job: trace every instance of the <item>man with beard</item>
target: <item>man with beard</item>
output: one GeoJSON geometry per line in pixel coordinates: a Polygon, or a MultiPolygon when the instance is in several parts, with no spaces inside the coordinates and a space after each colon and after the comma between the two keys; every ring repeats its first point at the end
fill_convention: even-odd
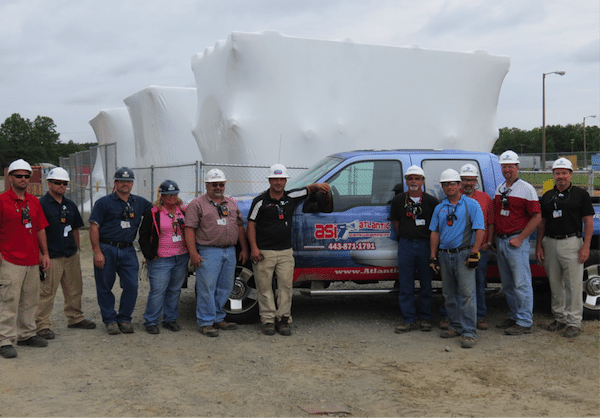
{"type": "Polygon", "coordinates": [[[432,232],[430,242],[430,266],[435,272],[441,269],[442,281],[442,289],[447,313],[451,323],[449,328],[439,335],[443,338],[462,337],[460,345],[464,348],[473,348],[477,339],[476,319],[475,270],[478,264],[479,252],[483,238],[485,229],[482,210],[476,201],[461,194],[460,187],[461,179],[459,173],[452,169],[448,169],[441,173],[440,182],[446,197],[435,209],[429,228],[432,232]]]}
{"type": "Polygon", "coordinates": [[[434,209],[439,202],[435,197],[424,192],[423,187],[425,179],[424,171],[420,167],[413,165],[407,169],[404,176],[408,187],[408,191],[395,196],[391,203],[390,216],[399,238],[398,251],[399,291],[399,306],[404,319],[395,329],[395,333],[405,333],[418,328],[422,331],[432,331],[432,302],[433,298],[432,287],[433,274],[430,268],[428,255],[430,243],[430,233],[429,226],[434,209]],[[415,271],[419,274],[420,290],[418,301],[418,313],[416,308],[414,282],[415,271]]]}
{"type": "Polygon", "coordinates": [[[291,237],[292,227],[292,216],[297,205],[311,194],[318,191],[329,194],[330,188],[327,183],[315,183],[302,188],[286,191],[285,186],[289,177],[286,167],[281,164],[271,166],[268,174],[269,188],[253,200],[248,217],[248,236],[251,252],[250,257],[255,264],[254,271],[258,293],[259,313],[261,318],[263,335],[273,335],[277,332],[285,336],[291,335],[291,315],[294,261],[291,237]],[[277,301],[274,296],[272,282],[274,271],[277,278],[277,301]]]}
{"type": "Polygon", "coordinates": [[[220,330],[233,330],[237,328],[237,324],[224,321],[226,315],[223,309],[232,291],[235,277],[236,257],[236,243],[240,242],[241,250],[239,260],[242,265],[246,263],[248,256],[248,247],[240,210],[234,200],[224,195],[226,180],[224,173],[218,169],[211,169],[205,176],[206,193],[192,200],[186,209],[185,224],[185,238],[191,263],[196,269],[196,290],[197,294],[196,315],[200,332],[209,337],[217,337],[220,330]]]}

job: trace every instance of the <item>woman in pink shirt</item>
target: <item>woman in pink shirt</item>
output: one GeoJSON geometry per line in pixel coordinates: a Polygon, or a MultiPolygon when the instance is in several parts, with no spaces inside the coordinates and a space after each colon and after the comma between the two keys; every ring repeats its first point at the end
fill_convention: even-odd
{"type": "Polygon", "coordinates": [[[178,185],[172,180],[165,180],[159,187],[159,198],[154,204],[151,210],[145,213],[139,232],[139,243],[143,254],[146,259],[150,286],[146,308],[144,315],[146,331],[151,334],[156,334],[160,332],[158,325],[161,314],[163,327],[173,331],[179,331],[181,327],[177,324],[178,312],[178,305],[182,286],[187,276],[187,269],[189,258],[184,236],[184,226],[185,210],[182,200],[178,197],[179,189],[178,185]]]}

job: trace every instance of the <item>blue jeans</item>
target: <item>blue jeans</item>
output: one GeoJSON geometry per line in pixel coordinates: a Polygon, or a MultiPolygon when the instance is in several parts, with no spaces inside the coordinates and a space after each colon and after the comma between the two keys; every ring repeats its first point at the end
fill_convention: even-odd
{"type": "Polygon", "coordinates": [[[144,316],[145,321],[144,326],[146,327],[158,324],[161,313],[163,313],[163,322],[173,322],[177,320],[178,316],[178,307],[181,291],[181,287],[187,276],[187,267],[189,260],[189,254],[180,255],[156,259],[147,261],[148,273],[150,289],[144,316]]]}
{"type": "Polygon", "coordinates": [[[476,295],[477,317],[480,318],[485,318],[487,313],[485,287],[486,287],[486,280],[488,261],[489,258],[488,251],[480,251],[480,258],[476,272],[476,295]]]}
{"type": "Polygon", "coordinates": [[[235,246],[223,248],[197,245],[198,252],[204,260],[196,270],[196,282],[197,300],[196,313],[198,326],[202,327],[212,325],[225,319],[226,314],[223,309],[231,294],[233,287],[235,277],[236,259],[236,253],[235,246]]]}
{"type": "Polygon", "coordinates": [[[510,246],[509,241],[512,237],[504,238],[497,237],[497,261],[502,285],[510,311],[509,315],[511,319],[515,320],[518,325],[525,327],[530,327],[533,323],[533,292],[529,253],[530,245],[529,240],[525,240],[520,247],[517,248],[510,246]]]}
{"type": "Polygon", "coordinates": [[[103,322],[107,325],[116,322],[131,322],[138,294],[138,276],[139,264],[135,248],[132,246],[120,249],[114,246],[108,244],[100,243],[100,247],[105,259],[105,264],[103,269],[94,268],[94,274],[96,285],[98,303],[100,308],[103,322]],[[119,305],[119,310],[118,315],[115,310],[115,297],[112,291],[116,278],[117,273],[119,276],[122,292],[119,305]]]}
{"type": "MultiPolygon", "coordinates": [[[[488,262],[489,256],[487,251],[480,251],[480,258],[476,272],[476,296],[477,314],[477,318],[483,318],[487,315],[486,298],[485,290],[486,284],[486,279],[488,262]]],[[[445,305],[441,305],[440,313],[443,317],[447,317],[447,313],[445,305]]]]}
{"type": "Polygon", "coordinates": [[[476,286],[475,269],[470,269],[465,265],[465,261],[470,252],[470,248],[457,253],[451,253],[439,252],[439,259],[441,267],[442,283],[442,290],[445,301],[447,315],[451,322],[450,327],[458,332],[464,337],[477,338],[476,323],[477,318],[476,295],[476,286]]]}
{"type": "Polygon", "coordinates": [[[415,271],[419,273],[420,287],[418,315],[421,319],[431,320],[433,316],[432,313],[432,302],[433,298],[432,289],[432,271],[429,265],[430,241],[425,239],[408,239],[400,238],[398,246],[399,295],[399,305],[405,322],[416,322],[417,318],[417,310],[415,306],[415,302],[414,281],[415,271]]]}

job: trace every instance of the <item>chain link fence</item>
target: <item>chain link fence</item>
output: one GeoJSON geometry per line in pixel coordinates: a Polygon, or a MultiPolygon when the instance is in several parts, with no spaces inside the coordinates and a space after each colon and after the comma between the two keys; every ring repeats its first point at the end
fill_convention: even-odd
{"type": "MultiPolygon", "coordinates": [[[[267,189],[269,185],[267,178],[269,166],[265,165],[221,164],[197,161],[192,163],[177,165],[141,167],[129,167],[134,171],[135,181],[132,193],[142,196],[152,202],[157,198],[159,185],[166,179],[175,181],[180,189],[180,196],[186,203],[205,192],[204,179],[205,175],[210,169],[217,168],[223,171],[227,180],[226,195],[237,195],[255,193],[259,193],[267,189]]],[[[113,175],[117,168],[117,149],[116,144],[108,144],[99,146],[61,158],[59,164],[69,172],[71,181],[66,196],[77,204],[83,217],[87,220],[96,200],[113,192],[113,175]]],[[[287,167],[289,174],[292,179],[305,171],[307,167],[287,167]]]]}

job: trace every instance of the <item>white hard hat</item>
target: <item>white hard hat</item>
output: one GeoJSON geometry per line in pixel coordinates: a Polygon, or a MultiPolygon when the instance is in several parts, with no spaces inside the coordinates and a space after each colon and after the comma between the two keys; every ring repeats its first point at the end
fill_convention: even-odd
{"type": "Polygon", "coordinates": [[[9,174],[14,171],[19,170],[24,170],[29,171],[31,174],[33,171],[29,163],[22,159],[20,159],[13,161],[9,166],[8,170],[8,174],[9,174]]]}
{"type": "Polygon", "coordinates": [[[461,179],[459,174],[456,170],[452,169],[445,169],[441,174],[440,179],[440,183],[449,182],[461,182],[461,179]]]}
{"type": "Polygon", "coordinates": [[[499,163],[502,164],[518,164],[520,163],[518,155],[513,151],[512,150],[508,150],[506,151],[500,155],[499,159],[499,163]]]}
{"type": "Polygon", "coordinates": [[[205,177],[205,183],[220,182],[226,182],[226,178],[224,174],[221,170],[217,169],[212,169],[207,172],[207,173],[205,177]]]}
{"type": "Polygon", "coordinates": [[[463,165],[460,170],[460,175],[461,177],[465,176],[468,177],[470,176],[477,177],[479,174],[477,167],[474,165],[469,163],[464,165],[463,165]]]}
{"type": "Polygon", "coordinates": [[[47,180],[55,180],[70,181],[69,175],[67,171],[61,167],[55,167],[49,172],[47,176],[47,180]]]}
{"type": "Polygon", "coordinates": [[[411,175],[418,175],[423,177],[424,179],[425,177],[423,169],[416,165],[411,165],[406,171],[404,175],[405,178],[411,175]]]}
{"type": "Polygon", "coordinates": [[[280,164],[275,164],[270,167],[269,172],[269,176],[268,174],[267,178],[289,178],[289,176],[287,172],[287,168],[284,165],[280,164]]]}
{"type": "Polygon", "coordinates": [[[557,169],[567,169],[573,171],[573,169],[572,162],[566,158],[559,158],[554,162],[552,166],[552,170],[557,169]]]}

